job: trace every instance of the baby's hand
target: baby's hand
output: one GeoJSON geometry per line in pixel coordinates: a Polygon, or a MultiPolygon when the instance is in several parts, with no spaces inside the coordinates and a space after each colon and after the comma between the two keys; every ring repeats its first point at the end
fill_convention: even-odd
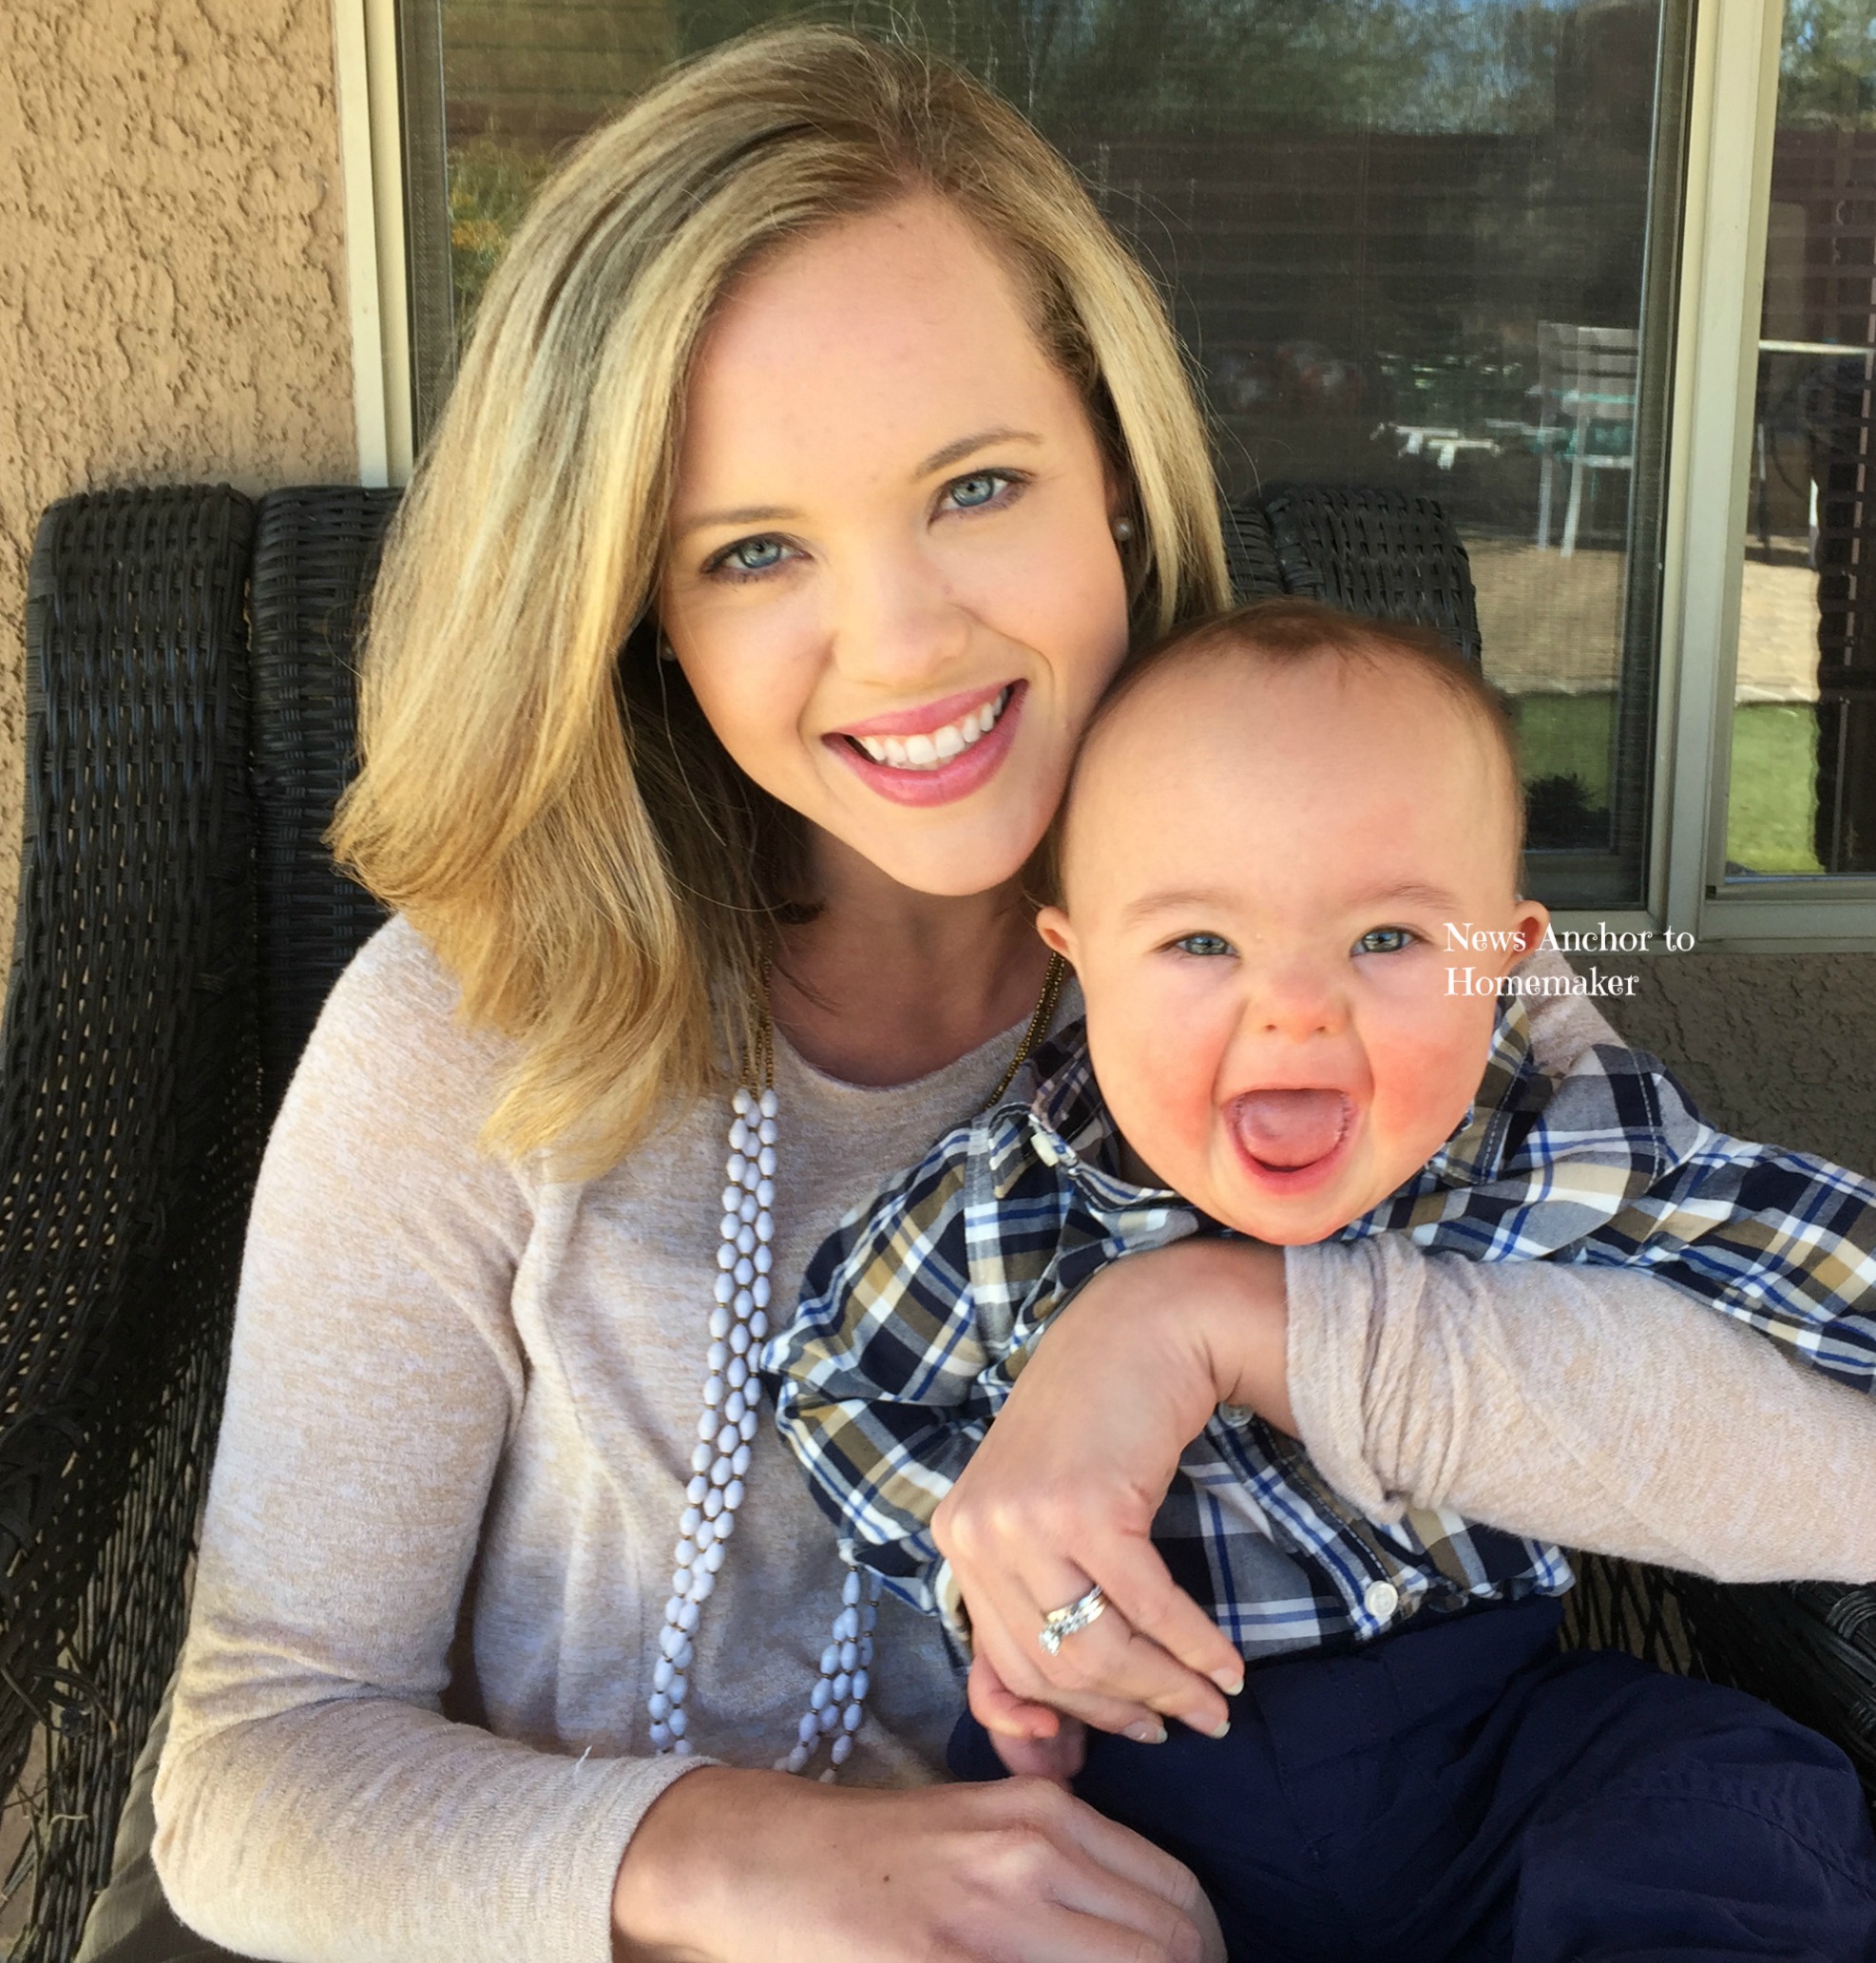
{"type": "Polygon", "coordinates": [[[1081,1721],[1043,1704],[1018,1699],[1006,1687],[981,1651],[972,1662],[967,1692],[971,1712],[986,1728],[1003,1764],[1011,1775],[1042,1777],[1065,1787],[1081,1770],[1085,1757],[1085,1729],[1081,1721]]]}

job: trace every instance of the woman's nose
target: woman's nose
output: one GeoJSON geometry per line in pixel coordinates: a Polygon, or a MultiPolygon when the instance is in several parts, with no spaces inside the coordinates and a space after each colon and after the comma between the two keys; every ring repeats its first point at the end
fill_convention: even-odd
{"type": "Polygon", "coordinates": [[[913,547],[878,541],[843,568],[833,585],[829,628],[833,660],[847,679],[904,693],[938,681],[958,665],[969,643],[969,619],[949,591],[938,568],[913,547]]]}

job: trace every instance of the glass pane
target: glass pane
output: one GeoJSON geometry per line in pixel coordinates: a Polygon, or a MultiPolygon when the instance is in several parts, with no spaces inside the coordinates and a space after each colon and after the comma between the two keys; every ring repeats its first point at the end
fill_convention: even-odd
{"type": "MultiPolygon", "coordinates": [[[[1289,481],[1388,484],[1438,497],[1471,551],[1488,673],[1514,696],[1524,748],[1536,891],[1553,903],[1609,906],[1641,899],[1656,660],[1662,426],[1681,144],[1677,86],[1692,8],[1683,0],[1113,0],[1082,9],[1026,0],[848,0],[838,15],[884,26],[905,20],[1006,93],[1066,152],[1163,281],[1208,388],[1222,478],[1233,496],[1289,481]]],[[[642,87],[668,58],[799,10],[794,0],[428,0],[439,17],[450,232],[447,279],[459,330],[518,212],[560,148],[642,87]]]]}
{"type": "Polygon", "coordinates": [[[1870,482],[1872,403],[1876,403],[1876,0],[1790,0],[1785,17],[1748,496],[1727,827],[1728,878],[1876,872],[1876,597],[1865,576],[1876,548],[1876,484],[1870,482]]]}

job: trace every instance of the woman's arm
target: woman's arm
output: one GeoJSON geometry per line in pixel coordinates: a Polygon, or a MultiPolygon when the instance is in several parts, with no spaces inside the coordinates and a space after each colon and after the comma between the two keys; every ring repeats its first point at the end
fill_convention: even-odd
{"type": "Polygon", "coordinates": [[[1183,1867],[1065,1796],[1027,1784],[894,1793],[849,1791],[682,1759],[564,1757],[443,1716],[451,1648],[488,1498],[526,1389],[509,1304],[532,1204],[516,1179],[472,1148],[500,1064],[451,1022],[450,1000],[408,929],[390,928],[339,984],[281,1116],[257,1200],[220,1440],[171,1738],[159,1779],[156,1861],[182,1919],[232,1952],[305,1963],[394,1956],[404,1963],[681,1956],[689,1963],[818,1963],[828,1955],[901,1963],[947,1953],[966,1963],[1084,1957],[1199,1963],[1209,1914],[1183,1867]]]}
{"type": "Polygon", "coordinates": [[[1300,1436],[1332,1484],[1384,1519],[1410,1505],[1442,1505],[1503,1530],[1740,1580],[1876,1577],[1876,1402],[1791,1362],[1770,1343],[1650,1277],[1616,1270],[1428,1257],[1393,1236],[1353,1245],[1275,1250],[1235,1241],[1193,1241],[1122,1260],[1097,1276],[1051,1324],[985,1442],[933,1522],[972,1615],[977,1641],[1012,1692],[1092,1718],[1087,1700],[1137,1700],[1206,1731],[1227,1715],[1210,1676],[1218,1659],[1191,1639],[1181,1596],[1149,1541],[1152,1523],[1182,1448],[1219,1399],[1247,1404],[1300,1436]],[[1070,1599],[1098,1578],[1118,1608],[1047,1659],[1034,1642],[1042,1612],[1070,1599]],[[1158,1644],[1171,1653],[1148,1668],[1139,1651],[1158,1644]]]}
{"type": "MultiPolygon", "coordinates": [[[[1799,1370],[1774,1346],[1659,1280],[1616,1268],[1430,1258],[1393,1235],[1378,1242],[1290,1250],[1288,1284],[1274,1250],[1196,1241],[1126,1260],[1095,1279],[1054,1326],[938,1522],[939,1538],[1000,1671],[1013,1690],[1075,1707],[1063,1692],[1136,1697],[1199,1725],[1224,1709],[1203,1680],[1212,1659],[1188,1642],[1170,1583],[1146,1536],[1178,1452],[1218,1397],[1247,1403],[1302,1440],[1339,1489],[1382,1515],[1405,1504],[1447,1506],[1490,1526],[1734,1578],[1876,1576],[1876,1406],[1857,1392],[1799,1370]],[[1068,1598],[1063,1576],[1098,1575],[1131,1622],[1192,1667],[1170,1703],[1109,1629],[1076,1638],[1072,1666],[1032,1648],[1038,1610],[1068,1598]],[[1790,1495],[1829,1494],[1794,1531],[1790,1495]]],[[[1562,1076],[1614,1033],[1579,996],[1532,1000],[1531,1044],[1546,1075],[1562,1076]]],[[[1530,969],[1566,972],[1558,956],[1541,956],[1530,969]]]]}
{"type": "Polygon", "coordinates": [[[1542,1262],[1484,1264],[1421,1253],[1394,1235],[1360,1243],[1289,1251],[1287,1392],[1297,1430],[1330,1483],[1377,1519],[1397,1518],[1406,1506],[1446,1509],[1512,1532],[1739,1582],[1805,1578],[1862,1583],[1876,1578],[1876,1404],[1866,1395],[1793,1362],[1751,1329],[1645,1275],[1542,1262]]]}
{"type": "Polygon", "coordinates": [[[523,1363],[507,1309],[531,1208],[514,1175],[477,1155],[473,1145],[499,1065],[451,1020],[451,997],[409,928],[393,924],[339,981],[278,1121],[252,1215],[227,1393],[170,1739],[158,1778],[156,1859],[166,1893],[183,1920],[237,1953],[294,1958],[593,1959],[607,1953],[611,1882],[635,1822],[680,1769],[669,1761],[573,1761],[447,1720],[441,1710],[463,1596],[492,1481],[524,1395],[523,1363]]]}

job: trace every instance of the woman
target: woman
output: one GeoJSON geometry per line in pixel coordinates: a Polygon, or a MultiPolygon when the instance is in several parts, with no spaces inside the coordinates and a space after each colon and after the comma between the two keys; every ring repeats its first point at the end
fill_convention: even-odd
{"type": "MultiPolygon", "coordinates": [[[[1089,708],[1135,639],[1225,597],[1205,443],[1160,308],[1059,162],[1017,117],[956,76],[853,37],[801,29],[732,46],[670,80],[587,145],[543,195],[488,295],[447,416],[401,514],[373,620],[364,773],[341,818],[339,850],[401,914],[340,982],[281,1116],[258,1196],[189,1642],[157,1796],[159,1869],[182,1918],[236,1952],[284,1957],[1197,1958],[1209,1942],[1203,1903],[1177,1864],[1050,1787],[933,1784],[957,1692],[934,1631],[882,1604],[874,1640],[786,1454],[744,1398],[745,1348],[840,1211],[992,1093],[1054,1005],[1020,886],[1089,708]],[[825,1731],[812,1712],[830,1678],[859,1720],[839,1786],[763,1769],[825,1731]]],[[[1803,1426],[1847,1465],[1876,1459],[1866,1409],[1637,1278],[1555,1271],[1555,1302],[1627,1330],[1623,1379],[1650,1342],[1711,1374],[1717,1427],[1803,1426]]],[[[1519,1386],[1480,1391],[1507,1426],[1526,1393],[1561,1399],[1556,1444],[1482,1500],[1511,1524],[1562,1488],[1590,1529],[1640,1542],[1697,1495],[1705,1465],[1618,1518],[1607,1495],[1570,1491],[1570,1425],[1600,1422],[1594,1368],[1558,1388],[1540,1342],[1519,1386]]],[[[1076,1307],[986,1479],[974,1545],[990,1549],[1028,1474],[1050,1482],[1049,1399],[1092,1360],[1076,1307]]],[[[1118,1724],[1161,1710],[1213,1726],[1218,1693],[1143,1635],[1107,1651],[1084,1707],[1118,1724]]],[[[1168,1277],[1267,1299],[1282,1273],[1212,1249],[1124,1262],[1100,1284],[1148,1359],[1168,1277]]],[[[1790,1524],[1742,1515],[1714,1562],[1760,1572],[1790,1524]]],[[[1838,1517],[1790,1555],[1803,1568],[1860,1559],[1838,1517]]],[[[1566,1056],[1601,1027],[1552,1010],[1541,1041],[1566,1056]]]]}

